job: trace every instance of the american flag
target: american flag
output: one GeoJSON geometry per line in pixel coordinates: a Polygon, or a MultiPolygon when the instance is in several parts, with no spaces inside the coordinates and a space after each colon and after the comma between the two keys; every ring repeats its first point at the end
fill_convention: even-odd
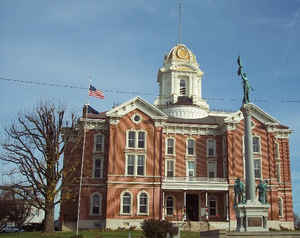
{"type": "Polygon", "coordinates": [[[92,96],[100,99],[104,99],[104,97],[103,93],[99,90],[98,90],[94,87],[91,85],[90,85],[88,93],[89,96],[92,96]]]}

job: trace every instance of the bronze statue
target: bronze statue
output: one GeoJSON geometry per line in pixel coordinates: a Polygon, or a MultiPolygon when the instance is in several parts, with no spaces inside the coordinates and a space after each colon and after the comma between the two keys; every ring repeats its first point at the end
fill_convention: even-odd
{"type": "Polygon", "coordinates": [[[243,81],[243,89],[244,93],[243,104],[246,104],[250,102],[249,92],[251,88],[252,91],[253,89],[250,85],[247,79],[247,76],[245,72],[243,72],[243,67],[241,63],[240,57],[239,55],[237,61],[239,66],[237,74],[238,74],[239,77],[240,75],[243,81]]]}
{"type": "Polygon", "coordinates": [[[244,203],[244,195],[245,187],[244,183],[239,179],[241,178],[237,178],[235,181],[234,188],[234,194],[235,192],[234,200],[234,204],[236,205],[242,203],[244,203]]]}
{"type": "Polygon", "coordinates": [[[256,190],[258,190],[258,199],[262,204],[266,204],[267,202],[267,183],[262,180],[259,181],[261,182],[257,185],[256,190]]]}

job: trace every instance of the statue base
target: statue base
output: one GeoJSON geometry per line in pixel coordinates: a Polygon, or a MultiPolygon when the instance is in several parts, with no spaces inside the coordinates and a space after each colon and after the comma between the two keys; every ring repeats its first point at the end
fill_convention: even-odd
{"type": "Polygon", "coordinates": [[[270,205],[268,204],[263,204],[256,200],[256,201],[247,200],[245,204],[238,204],[235,209],[236,211],[237,224],[236,231],[240,232],[255,231],[268,231],[268,227],[267,223],[268,219],[268,212],[270,205]]]}

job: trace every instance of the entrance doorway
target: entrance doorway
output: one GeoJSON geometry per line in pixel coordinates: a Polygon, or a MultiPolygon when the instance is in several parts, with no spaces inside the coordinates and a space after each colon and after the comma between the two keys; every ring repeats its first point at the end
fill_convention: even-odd
{"type": "Polygon", "coordinates": [[[198,194],[187,194],[186,197],[186,207],[187,219],[190,221],[198,221],[199,219],[199,199],[198,194]]]}

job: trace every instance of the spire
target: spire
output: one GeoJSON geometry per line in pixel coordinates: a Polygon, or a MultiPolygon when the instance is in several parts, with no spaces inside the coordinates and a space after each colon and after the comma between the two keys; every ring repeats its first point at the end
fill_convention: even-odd
{"type": "Polygon", "coordinates": [[[181,40],[182,35],[181,37],[182,31],[181,33],[182,29],[182,5],[180,1],[179,4],[178,8],[179,12],[178,17],[179,17],[178,28],[178,44],[181,44],[182,38],[181,40]]]}

